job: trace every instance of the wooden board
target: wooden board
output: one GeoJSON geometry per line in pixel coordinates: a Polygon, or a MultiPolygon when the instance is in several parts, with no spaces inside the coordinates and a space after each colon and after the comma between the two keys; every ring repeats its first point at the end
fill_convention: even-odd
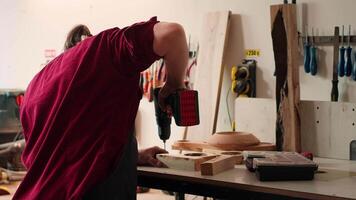
{"type": "Polygon", "coordinates": [[[301,109],[302,147],[303,150],[312,152],[316,155],[320,157],[343,159],[350,159],[350,142],[356,139],[356,103],[325,102],[319,101],[303,101],[301,105],[301,109]]]}
{"type": "Polygon", "coordinates": [[[300,132],[299,101],[300,101],[299,75],[298,60],[298,37],[296,11],[296,4],[282,4],[280,5],[274,5],[270,7],[271,15],[271,19],[272,35],[274,54],[276,66],[276,75],[277,79],[276,84],[277,118],[276,140],[277,150],[293,151],[301,151],[300,132]]]}
{"type": "Polygon", "coordinates": [[[228,37],[230,17],[230,11],[222,11],[220,12],[212,12],[207,14],[204,18],[202,29],[199,42],[199,50],[193,88],[199,92],[200,125],[188,128],[187,138],[192,139],[202,139],[206,138],[215,132],[220,96],[223,71],[223,65],[224,53],[228,37]]]}
{"type": "Polygon", "coordinates": [[[276,104],[274,99],[250,98],[236,98],[234,105],[235,110],[234,111],[234,117],[236,124],[236,130],[243,132],[248,132],[252,133],[258,138],[262,141],[271,143],[275,143],[275,134],[276,128],[275,130],[276,114],[276,104]]]}
{"type": "Polygon", "coordinates": [[[229,169],[233,169],[235,165],[236,161],[236,156],[221,155],[217,157],[210,160],[206,161],[201,164],[201,175],[205,175],[212,176],[218,173],[225,171],[229,169]]]}
{"type": "Polygon", "coordinates": [[[188,152],[190,153],[180,154],[158,154],[156,155],[157,159],[161,161],[163,163],[169,168],[183,170],[196,171],[200,171],[200,164],[215,157],[219,155],[206,153],[196,152],[188,152]]]}
{"type": "Polygon", "coordinates": [[[172,145],[172,149],[174,150],[203,151],[203,149],[212,149],[228,151],[233,151],[254,150],[264,150],[268,151],[271,150],[275,150],[275,145],[270,143],[263,143],[263,142],[257,145],[245,146],[241,146],[233,144],[226,144],[222,145],[216,144],[210,144],[206,142],[202,142],[185,140],[180,140],[182,141],[177,141],[172,145]]]}

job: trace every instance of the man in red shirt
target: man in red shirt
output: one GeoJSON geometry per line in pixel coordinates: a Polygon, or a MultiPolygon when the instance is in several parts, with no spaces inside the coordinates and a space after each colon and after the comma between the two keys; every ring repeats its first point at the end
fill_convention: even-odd
{"type": "Polygon", "coordinates": [[[165,110],[164,100],[170,94],[180,88],[184,88],[184,73],[188,58],[188,50],[184,30],[179,24],[159,22],[155,17],[146,22],[137,23],[123,29],[113,28],[87,38],[54,59],[36,75],[28,86],[20,112],[26,144],[22,157],[23,162],[28,171],[26,176],[12,199],[44,199],[48,200],[105,199],[136,199],[136,164],[143,165],[147,164],[157,166],[162,165],[153,157],[156,153],[162,151],[158,148],[153,148],[137,152],[136,141],[132,133],[134,121],[142,94],[139,87],[139,80],[140,72],[146,69],[157,59],[164,58],[168,74],[167,81],[159,94],[160,104],[165,110]]]}

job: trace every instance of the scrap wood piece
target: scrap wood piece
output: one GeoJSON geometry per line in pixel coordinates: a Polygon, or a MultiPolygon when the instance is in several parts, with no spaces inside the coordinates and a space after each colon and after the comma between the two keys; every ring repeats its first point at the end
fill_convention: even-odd
{"type": "Polygon", "coordinates": [[[156,155],[157,159],[161,161],[163,163],[169,168],[181,170],[198,171],[200,170],[200,164],[215,157],[219,155],[197,152],[189,152],[191,153],[179,154],[158,154],[156,155]]]}
{"type": "Polygon", "coordinates": [[[201,166],[201,175],[209,175],[211,176],[224,171],[234,168],[236,160],[236,156],[234,155],[221,155],[217,157],[202,163],[201,166]]]}
{"type": "Polygon", "coordinates": [[[298,38],[296,16],[296,5],[292,4],[284,4],[280,5],[271,6],[271,15],[272,37],[275,62],[276,88],[277,119],[276,124],[276,142],[277,150],[292,151],[301,152],[301,147],[299,105],[300,99],[299,74],[298,61],[298,38]]]}

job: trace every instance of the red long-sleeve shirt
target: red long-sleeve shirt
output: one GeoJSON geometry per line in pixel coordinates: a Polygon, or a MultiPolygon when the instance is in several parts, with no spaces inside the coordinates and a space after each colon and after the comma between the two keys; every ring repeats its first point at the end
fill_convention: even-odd
{"type": "Polygon", "coordinates": [[[120,157],[124,146],[127,141],[128,134],[133,125],[141,95],[139,87],[139,73],[148,67],[159,58],[153,51],[153,27],[157,22],[156,17],[146,22],[142,22],[122,29],[115,28],[104,31],[95,36],[86,39],[57,57],[35,76],[27,88],[21,111],[21,117],[26,143],[22,158],[28,172],[18,189],[13,199],[72,199],[80,199],[84,193],[96,184],[104,180],[112,172],[120,157]]]}

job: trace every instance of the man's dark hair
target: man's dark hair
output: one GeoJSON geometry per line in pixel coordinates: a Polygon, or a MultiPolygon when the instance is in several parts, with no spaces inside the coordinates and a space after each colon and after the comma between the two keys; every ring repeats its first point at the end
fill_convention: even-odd
{"type": "Polygon", "coordinates": [[[70,48],[74,46],[82,40],[82,36],[92,36],[92,34],[90,32],[89,28],[85,25],[80,24],[80,25],[75,26],[68,34],[65,42],[64,49],[64,50],[68,50],[70,48]]]}

